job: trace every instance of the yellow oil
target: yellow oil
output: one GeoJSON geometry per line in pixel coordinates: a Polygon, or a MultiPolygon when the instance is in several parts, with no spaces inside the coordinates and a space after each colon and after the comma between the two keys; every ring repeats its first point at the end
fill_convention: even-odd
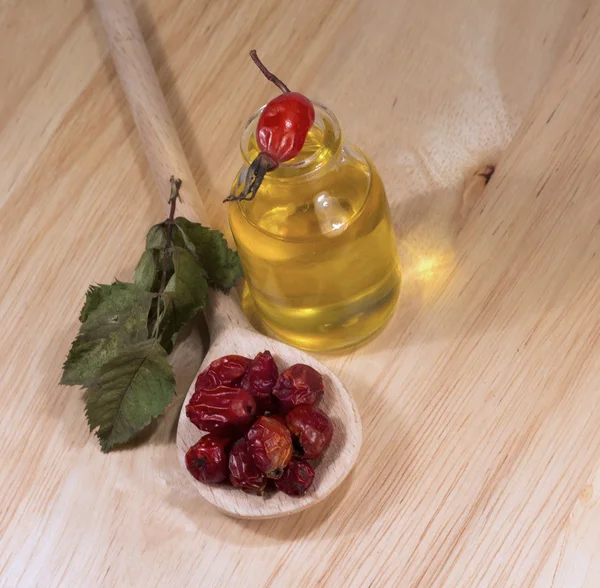
{"type": "MultiPolygon", "coordinates": [[[[297,157],[266,177],[254,201],[231,204],[230,224],[247,279],[242,303],[247,314],[256,314],[267,329],[284,341],[308,350],[329,350],[342,348],[366,339],[385,324],[393,312],[400,291],[400,272],[389,208],[380,176],[366,157],[354,148],[343,148],[337,120],[326,109],[318,107],[316,122],[308,136],[303,150],[297,157]]],[[[243,141],[243,150],[247,163],[257,155],[252,120],[243,141]]],[[[234,190],[238,190],[243,180],[243,171],[234,184],[234,190]]]]}

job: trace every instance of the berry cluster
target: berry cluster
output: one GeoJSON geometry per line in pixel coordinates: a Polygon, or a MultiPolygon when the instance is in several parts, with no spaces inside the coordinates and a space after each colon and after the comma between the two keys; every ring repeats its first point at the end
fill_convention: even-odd
{"type": "Polygon", "coordinates": [[[193,477],[202,483],[219,483],[228,481],[235,487],[251,493],[262,495],[270,482],[275,489],[292,496],[301,496],[311,486],[315,473],[309,461],[319,459],[330,445],[333,435],[333,423],[325,413],[314,406],[324,394],[323,378],[319,372],[306,364],[295,364],[284,370],[281,374],[270,352],[265,350],[252,359],[236,355],[229,355],[213,361],[197,378],[194,393],[186,407],[186,413],[191,422],[206,434],[186,452],[186,467],[193,477]]]}

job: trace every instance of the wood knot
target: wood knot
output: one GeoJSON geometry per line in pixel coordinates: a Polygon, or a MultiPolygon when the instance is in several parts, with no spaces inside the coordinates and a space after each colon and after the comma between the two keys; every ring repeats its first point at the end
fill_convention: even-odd
{"type": "Polygon", "coordinates": [[[586,504],[591,500],[594,494],[594,490],[593,485],[588,483],[583,488],[578,498],[581,503],[586,504]]]}
{"type": "Polygon", "coordinates": [[[477,201],[478,201],[485,187],[489,182],[495,171],[495,165],[488,164],[477,169],[466,183],[462,196],[462,200],[459,218],[459,231],[463,225],[477,201]]]}
{"type": "Polygon", "coordinates": [[[495,171],[495,165],[486,165],[477,170],[474,175],[476,176],[483,177],[484,181],[484,185],[487,185],[495,171]]]}

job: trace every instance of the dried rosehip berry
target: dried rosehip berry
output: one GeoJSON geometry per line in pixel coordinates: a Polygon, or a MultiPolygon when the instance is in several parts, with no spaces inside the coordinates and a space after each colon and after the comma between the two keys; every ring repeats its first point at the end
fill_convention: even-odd
{"type": "Polygon", "coordinates": [[[318,459],[330,445],[333,435],[333,423],[325,413],[314,407],[309,405],[299,405],[286,415],[286,423],[288,428],[292,434],[294,446],[297,454],[306,459],[318,459]]]}
{"type": "Polygon", "coordinates": [[[211,432],[219,432],[226,435],[233,434],[251,423],[256,414],[256,405],[254,399],[246,390],[225,386],[219,386],[216,388],[195,393],[186,407],[186,416],[201,430],[211,432]]]}
{"type": "Polygon", "coordinates": [[[288,368],[280,375],[272,394],[278,399],[279,405],[282,411],[287,412],[295,406],[302,404],[314,404],[321,398],[324,392],[324,388],[322,376],[313,368],[304,364],[295,364],[288,368]]]}
{"type": "Polygon", "coordinates": [[[291,496],[302,496],[312,484],[315,474],[313,467],[306,460],[294,458],[290,463],[280,479],[275,481],[275,485],[277,489],[291,496]]]}
{"type": "Polygon", "coordinates": [[[254,424],[246,434],[246,442],[249,453],[259,470],[265,473],[267,477],[274,479],[280,478],[292,457],[292,439],[289,430],[275,418],[265,416],[261,416],[254,424]]]}
{"type": "Polygon", "coordinates": [[[252,459],[247,448],[246,441],[243,437],[235,443],[232,448],[229,457],[229,480],[234,487],[243,489],[245,491],[250,493],[262,495],[266,487],[267,479],[263,472],[260,471],[252,459]]]}
{"type": "Polygon", "coordinates": [[[248,391],[255,399],[257,406],[258,413],[261,414],[272,408],[273,401],[272,392],[278,378],[278,368],[270,352],[266,351],[258,354],[251,362],[241,382],[241,387],[248,391]]]}
{"type": "Polygon", "coordinates": [[[251,362],[249,358],[237,355],[229,355],[220,358],[214,361],[198,376],[195,386],[195,393],[200,393],[206,390],[213,389],[221,385],[236,386],[240,383],[245,373],[251,362]]]}
{"type": "Polygon", "coordinates": [[[226,450],[229,440],[212,434],[206,434],[197,443],[190,447],[186,454],[185,458],[186,466],[191,475],[197,480],[204,483],[218,483],[227,479],[228,461],[226,450]]]}
{"type": "Polygon", "coordinates": [[[209,367],[200,374],[199,374],[195,384],[195,391],[193,395],[191,401],[195,395],[198,395],[207,390],[213,389],[217,387],[221,384],[220,380],[217,375],[216,372],[212,371],[209,367]]]}
{"type": "Polygon", "coordinates": [[[266,415],[276,420],[282,424],[283,426],[287,428],[287,426],[285,416],[279,414],[271,413],[270,413],[266,415]]]}
{"type": "Polygon", "coordinates": [[[240,196],[231,195],[224,201],[253,200],[266,173],[275,170],[280,164],[293,158],[301,151],[308,133],[314,122],[315,116],[315,110],[310,100],[298,92],[290,92],[289,88],[267,69],[253,50],[249,53],[256,64],[267,78],[280,88],[284,93],[270,101],[264,108],[259,118],[256,129],[256,143],[261,151],[249,167],[244,188],[240,196]]]}

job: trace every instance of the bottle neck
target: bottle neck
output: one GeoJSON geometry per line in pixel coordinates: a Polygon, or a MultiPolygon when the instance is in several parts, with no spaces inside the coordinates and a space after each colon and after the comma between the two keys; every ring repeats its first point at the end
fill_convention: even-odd
{"type": "MultiPolygon", "coordinates": [[[[283,163],[276,169],[267,175],[266,181],[277,181],[281,179],[299,181],[313,179],[315,175],[331,165],[337,163],[341,157],[342,147],[342,136],[340,126],[334,114],[324,106],[318,103],[313,103],[315,108],[315,121],[307,136],[304,146],[300,153],[292,159],[283,163]]],[[[242,155],[247,167],[258,156],[259,152],[256,140],[256,126],[264,106],[252,116],[246,125],[240,144],[242,155]]]]}

